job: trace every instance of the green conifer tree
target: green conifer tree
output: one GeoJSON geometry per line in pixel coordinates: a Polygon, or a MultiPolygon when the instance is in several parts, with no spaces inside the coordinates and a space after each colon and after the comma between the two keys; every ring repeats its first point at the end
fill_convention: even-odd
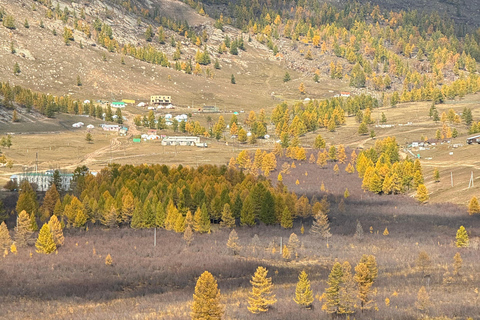
{"type": "Polygon", "coordinates": [[[333,266],[331,271],[328,277],[327,283],[328,287],[325,290],[324,296],[325,298],[325,302],[322,308],[326,312],[330,314],[339,314],[341,306],[340,302],[340,290],[342,282],[343,276],[343,272],[342,265],[337,261],[333,266]]]}
{"type": "Polygon", "coordinates": [[[313,295],[307,273],[306,273],[304,269],[300,274],[298,278],[298,281],[296,286],[295,295],[294,301],[298,304],[304,307],[309,308],[310,308],[314,300],[313,295]]]}
{"type": "Polygon", "coordinates": [[[285,206],[281,216],[281,226],[286,229],[289,229],[293,227],[293,218],[288,206],[285,206]]]}
{"type": "Polygon", "coordinates": [[[227,203],[225,203],[222,213],[222,220],[220,224],[222,226],[220,227],[231,228],[235,227],[235,218],[234,218],[231,210],[230,209],[230,205],[227,203]]]}

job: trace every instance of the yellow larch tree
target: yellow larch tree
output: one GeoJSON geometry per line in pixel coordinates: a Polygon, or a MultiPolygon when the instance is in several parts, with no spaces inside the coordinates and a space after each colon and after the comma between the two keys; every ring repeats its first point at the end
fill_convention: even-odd
{"type": "Polygon", "coordinates": [[[54,239],[54,241],[57,247],[63,245],[64,243],[64,239],[63,230],[61,224],[58,219],[56,215],[52,215],[48,223],[49,227],[54,239]]]}
{"type": "Polygon", "coordinates": [[[259,266],[256,271],[250,282],[252,285],[252,290],[249,294],[248,299],[248,310],[252,313],[256,314],[268,311],[270,306],[274,305],[276,302],[275,294],[273,294],[273,286],[271,278],[267,278],[268,272],[266,268],[259,266]]]}
{"type": "Polygon", "coordinates": [[[218,320],[222,319],[224,312],[223,308],[220,302],[220,291],[217,282],[211,273],[206,270],[198,279],[195,288],[195,292],[193,295],[193,302],[191,308],[191,320],[218,320]]]}
{"type": "Polygon", "coordinates": [[[36,252],[39,253],[48,254],[53,253],[57,249],[53,236],[47,223],[45,223],[42,227],[39,233],[39,235],[35,245],[36,247],[36,252]]]}

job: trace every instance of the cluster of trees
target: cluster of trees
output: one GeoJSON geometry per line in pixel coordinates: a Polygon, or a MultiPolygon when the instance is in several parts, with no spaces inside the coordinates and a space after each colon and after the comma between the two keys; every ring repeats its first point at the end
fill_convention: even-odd
{"type": "Polygon", "coordinates": [[[121,49],[121,53],[127,55],[131,56],[142,61],[145,61],[154,64],[160,65],[164,67],[170,67],[171,65],[166,54],[160,51],[151,45],[148,45],[143,47],[139,47],[129,44],[125,44],[121,49]]]}
{"type": "Polygon", "coordinates": [[[275,126],[275,133],[282,141],[282,146],[287,149],[291,137],[298,137],[303,135],[308,132],[314,131],[318,128],[326,128],[330,131],[335,131],[337,127],[345,123],[345,111],[349,115],[357,114],[361,110],[378,107],[378,101],[374,98],[370,96],[361,94],[363,95],[345,98],[333,98],[322,101],[312,100],[305,104],[301,102],[289,107],[288,103],[283,103],[276,106],[272,113],[271,120],[275,126]]]}
{"type": "MultiPolygon", "coordinates": [[[[19,213],[16,227],[15,226],[14,240],[11,239],[10,233],[4,221],[0,225],[0,249],[6,256],[9,249],[11,253],[16,253],[18,248],[27,247],[32,240],[35,231],[39,231],[35,221],[28,214],[25,210],[24,210],[19,213]]],[[[58,248],[64,244],[63,228],[56,215],[53,215],[48,222],[43,225],[39,232],[38,237],[35,243],[37,253],[49,254],[55,252],[58,248]]]]}
{"type": "MultiPolygon", "coordinates": [[[[17,212],[27,211],[33,223],[37,221],[46,222],[53,214],[67,227],[85,228],[86,223],[101,224],[108,227],[129,226],[136,228],[145,228],[160,227],[183,233],[187,227],[199,232],[208,232],[210,222],[216,223],[230,221],[227,225],[232,227],[236,224],[252,226],[260,222],[270,225],[279,223],[286,228],[291,228],[295,217],[308,218],[315,212],[325,211],[328,206],[328,200],[317,201],[315,197],[311,199],[291,193],[280,182],[275,189],[264,177],[251,173],[246,174],[232,167],[202,166],[196,169],[181,166],[171,167],[157,165],[151,166],[127,166],[111,165],[95,176],[88,174],[86,168],[76,168],[73,190],[61,197],[54,183],[47,192],[42,205],[38,203],[36,193],[28,182],[24,181],[20,187],[20,193],[16,208],[17,212]]],[[[266,174],[276,166],[275,155],[257,151],[251,167],[261,168],[266,174]]]]}
{"type": "MultiPolygon", "coordinates": [[[[114,121],[113,112],[110,106],[103,108],[99,105],[94,106],[93,102],[84,104],[80,101],[74,100],[70,95],[60,96],[55,96],[48,94],[44,94],[38,93],[26,88],[16,85],[12,87],[9,82],[0,83],[0,94],[3,96],[3,100],[0,100],[0,105],[4,106],[9,109],[14,109],[13,102],[29,110],[33,108],[40,113],[48,117],[54,117],[56,112],[75,114],[87,114],[92,117],[106,120],[107,121],[114,121]]],[[[116,121],[121,121],[121,110],[117,108],[116,115],[119,116],[116,121]]]]}
{"type": "Polygon", "coordinates": [[[396,139],[388,137],[384,139],[376,141],[375,146],[361,152],[356,160],[356,167],[359,177],[363,179],[362,188],[376,193],[393,194],[407,192],[412,187],[417,190],[417,199],[422,202],[428,201],[428,193],[424,184],[424,180],[421,165],[418,159],[414,162],[409,159],[400,161],[396,139]]]}
{"type": "MultiPolygon", "coordinates": [[[[84,9],[82,8],[78,17],[76,8],[70,10],[67,5],[62,12],[58,3],[55,9],[50,1],[41,1],[41,3],[47,7],[46,17],[50,19],[56,18],[68,23],[69,17],[73,17],[73,29],[83,32],[88,38],[94,38],[98,44],[112,52],[119,52],[133,57],[140,60],[166,67],[172,67],[166,54],[151,45],[140,47],[129,44],[122,45],[114,38],[112,27],[97,17],[90,24],[85,15],[84,9]]],[[[118,2],[113,0],[109,3],[116,5],[120,5],[139,16],[138,24],[141,24],[141,17],[152,19],[157,23],[161,25],[157,31],[159,44],[165,44],[165,33],[164,28],[168,28],[182,36],[199,46],[209,38],[205,30],[200,36],[190,27],[186,21],[178,21],[160,15],[161,9],[157,6],[153,6],[153,11],[151,8],[147,8],[144,4],[137,1],[135,5],[132,5],[131,1],[125,2],[118,2]]],[[[70,41],[74,41],[72,30],[66,26],[64,29],[64,39],[67,46],[70,41]]],[[[152,42],[155,35],[152,25],[148,25],[145,34],[147,42],[152,42]]],[[[105,13],[108,18],[113,12],[106,9],[105,13]]],[[[180,59],[180,51],[177,58],[174,54],[174,60],[180,59]]],[[[172,36],[172,46],[175,46],[175,41],[172,36]]],[[[176,70],[186,70],[180,67],[176,70]]]]}
{"type": "Polygon", "coordinates": [[[238,167],[255,176],[258,176],[259,169],[265,177],[268,177],[272,171],[276,169],[277,165],[276,155],[273,152],[267,153],[267,151],[262,151],[258,148],[253,155],[246,150],[242,150],[239,154],[236,159],[232,157],[229,163],[229,167],[232,168],[238,167]]]}
{"type": "Polygon", "coordinates": [[[237,39],[231,40],[229,36],[227,35],[226,34],[224,41],[219,45],[218,49],[218,53],[222,54],[228,52],[233,55],[238,55],[238,49],[241,49],[242,51],[246,51],[246,48],[245,48],[243,36],[239,36],[237,39]]]}
{"type": "MultiPolygon", "coordinates": [[[[307,2],[295,3],[256,1],[241,1],[230,5],[228,14],[234,26],[254,34],[261,42],[266,36],[270,48],[276,47],[272,42],[281,35],[294,40],[299,40],[311,46],[306,55],[307,59],[312,57],[312,48],[319,48],[320,54],[331,54],[346,60],[330,66],[330,75],[334,78],[343,78],[343,69],[350,70],[350,85],[357,87],[369,86],[377,90],[390,89],[393,81],[403,83],[401,94],[395,93],[405,101],[414,101],[450,98],[470,92],[477,92],[472,86],[476,86],[476,60],[480,60],[480,33],[465,34],[465,28],[455,25],[453,21],[439,16],[436,12],[429,14],[420,14],[416,11],[382,11],[379,7],[370,4],[348,3],[342,9],[328,3],[321,6],[307,2]],[[437,86],[442,84],[445,75],[452,79],[457,78],[458,80],[440,90],[437,86]],[[464,72],[469,74],[467,80],[464,72]],[[414,60],[411,64],[407,59],[414,60]]],[[[210,16],[220,16],[220,10],[216,11],[216,6],[208,6],[210,16]]],[[[219,2],[206,0],[207,3],[219,2]]]]}
{"type": "MultiPolygon", "coordinates": [[[[375,257],[371,255],[364,255],[354,269],[356,274],[352,274],[352,268],[348,260],[343,263],[337,262],[333,265],[327,281],[327,287],[319,299],[323,304],[321,309],[328,314],[337,315],[348,315],[353,314],[358,310],[364,311],[372,308],[375,304],[373,299],[374,291],[372,287],[378,275],[378,268],[375,257]]],[[[223,307],[220,302],[221,297],[217,282],[211,273],[206,271],[197,279],[191,312],[191,319],[221,319],[224,313],[223,307]]],[[[271,277],[268,277],[268,269],[259,265],[250,282],[252,287],[248,295],[248,310],[255,315],[267,312],[277,301],[274,292],[274,285],[271,277]]],[[[292,295],[292,299],[301,307],[311,309],[315,300],[313,291],[307,273],[303,269],[299,275],[295,291],[292,295]]]]}

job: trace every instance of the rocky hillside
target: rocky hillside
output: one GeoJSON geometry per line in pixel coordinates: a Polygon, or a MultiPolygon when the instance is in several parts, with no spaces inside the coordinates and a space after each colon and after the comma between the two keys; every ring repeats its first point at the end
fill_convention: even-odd
{"type": "MultiPolygon", "coordinates": [[[[478,52],[478,44],[473,40],[464,44],[461,40],[447,45],[441,36],[452,37],[447,24],[439,19],[430,21],[437,33],[414,32],[412,28],[427,29],[429,25],[414,26],[419,20],[385,12],[377,18],[373,7],[352,7],[351,12],[336,14],[340,25],[329,27],[330,20],[335,21],[335,14],[323,17],[324,22],[313,19],[309,27],[305,20],[311,13],[306,9],[285,11],[284,16],[270,17],[267,12],[252,10],[254,21],[241,30],[234,27],[240,23],[227,15],[234,7],[234,1],[228,8],[223,1],[208,1],[205,5],[200,2],[165,0],[146,1],[88,0],[79,2],[40,0],[20,0],[16,1],[0,1],[2,24],[0,28],[0,40],[2,80],[37,91],[57,95],[70,95],[78,99],[108,100],[127,99],[146,100],[154,93],[172,94],[177,104],[195,107],[210,103],[228,109],[256,109],[275,106],[279,101],[329,97],[345,90],[372,93],[387,100],[398,90],[405,102],[415,96],[410,90],[429,88],[459,79],[475,72],[469,53],[478,52]],[[351,22],[366,16],[365,25],[353,28],[351,22]],[[434,50],[440,50],[439,56],[430,56],[434,50]],[[226,16],[215,16],[223,10],[226,16]],[[467,54],[459,55],[462,50],[467,50],[467,54]],[[385,38],[383,44],[376,41],[385,38]]],[[[432,99],[427,95],[421,99],[432,99]]]]}

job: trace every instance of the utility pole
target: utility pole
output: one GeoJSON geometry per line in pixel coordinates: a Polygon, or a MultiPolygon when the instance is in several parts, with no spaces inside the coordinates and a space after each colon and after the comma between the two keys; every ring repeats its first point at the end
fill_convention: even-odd
{"type": "Polygon", "coordinates": [[[156,247],[156,226],[154,229],[154,247],[156,247]]]}
{"type": "Polygon", "coordinates": [[[451,187],[453,187],[454,186],[453,173],[452,171],[451,173],[451,187]]]}
{"type": "Polygon", "coordinates": [[[473,188],[474,186],[474,181],[473,170],[471,173],[471,177],[469,183],[469,187],[467,188],[473,188]]]}

